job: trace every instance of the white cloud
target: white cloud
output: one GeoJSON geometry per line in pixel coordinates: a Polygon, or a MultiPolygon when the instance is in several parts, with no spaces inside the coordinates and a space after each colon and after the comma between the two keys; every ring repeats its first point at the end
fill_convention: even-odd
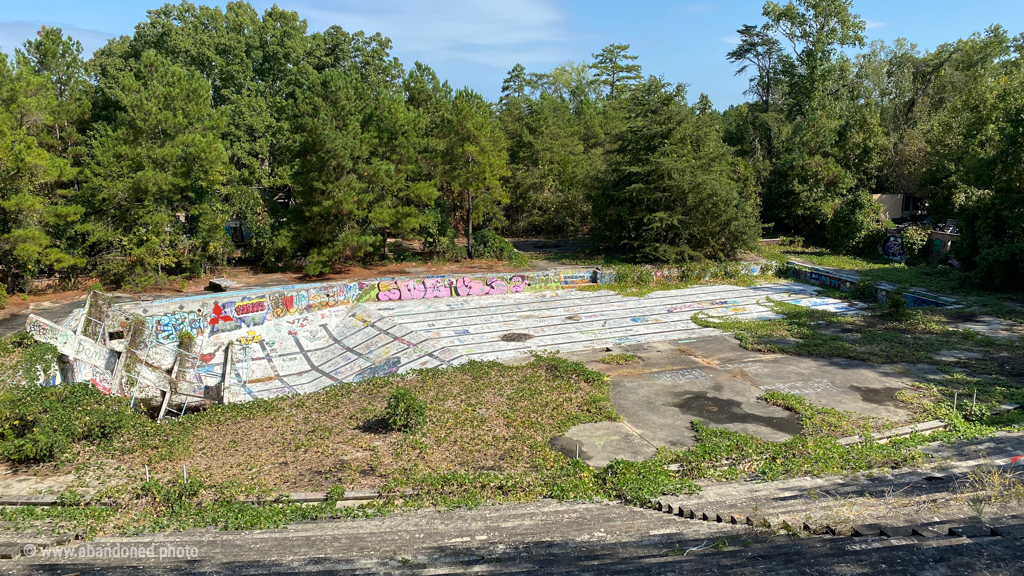
{"type": "Polygon", "coordinates": [[[865,21],[866,29],[871,30],[869,29],[874,29],[882,27],[886,25],[885,22],[867,19],[865,21]]]}
{"type": "Polygon", "coordinates": [[[89,58],[93,52],[104,45],[114,34],[96,30],[84,29],[57,22],[25,21],[0,21],[0,52],[13,56],[15,49],[21,47],[25,40],[36,37],[36,33],[44,25],[54,27],[60,27],[65,35],[81,42],[83,46],[83,58],[89,58]]]}
{"type": "Polygon", "coordinates": [[[459,60],[504,67],[515,63],[550,62],[564,59],[564,55],[553,49],[569,40],[566,17],[548,0],[512,0],[496,1],[452,0],[381,0],[371,3],[344,0],[331,2],[309,0],[296,10],[309,21],[311,29],[321,30],[335,23],[350,32],[362,30],[370,34],[379,32],[392,39],[395,50],[429,62],[459,60]]]}

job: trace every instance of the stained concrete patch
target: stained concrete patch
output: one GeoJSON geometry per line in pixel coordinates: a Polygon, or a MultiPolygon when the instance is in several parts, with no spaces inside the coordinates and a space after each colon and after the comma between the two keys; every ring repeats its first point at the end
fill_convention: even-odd
{"type": "Polygon", "coordinates": [[[769,358],[777,357],[777,355],[771,355],[744,349],[730,333],[725,335],[718,335],[697,339],[677,342],[683,351],[712,365],[725,364],[736,364],[769,358]]]}
{"type": "Polygon", "coordinates": [[[969,329],[982,335],[996,338],[1017,339],[1024,333],[1024,325],[1011,321],[989,316],[977,316],[973,318],[952,324],[950,328],[959,329],[969,329]]]}
{"type": "Polygon", "coordinates": [[[954,361],[966,359],[977,359],[984,358],[984,354],[959,350],[942,350],[933,356],[938,360],[947,361],[954,361]]]}
{"type": "Polygon", "coordinates": [[[631,374],[611,377],[613,403],[625,421],[642,436],[653,444],[675,449],[688,448],[696,443],[691,422],[698,420],[707,425],[724,427],[774,441],[786,440],[801,431],[796,415],[783,409],[767,405],[759,401],[760,391],[726,372],[680,354],[672,360],[673,369],[631,374]]]}
{"type": "Polygon", "coordinates": [[[748,382],[762,394],[774,391],[796,394],[805,397],[817,405],[900,422],[907,420],[913,414],[893,397],[898,390],[908,390],[907,381],[915,379],[910,375],[902,377],[891,371],[880,370],[877,365],[852,360],[832,358],[811,358],[779,355],[766,358],[760,361],[719,366],[732,374],[748,382]]]}
{"type": "Polygon", "coordinates": [[[603,467],[616,458],[638,461],[653,457],[656,448],[624,424],[616,421],[576,425],[565,434],[552,438],[549,445],[569,458],[579,457],[592,466],[603,467]]]}
{"type": "MultiPolygon", "coordinates": [[[[731,335],[719,335],[686,342],[674,341],[616,347],[612,351],[636,353],[642,361],[635,364],[616,366],[604,365],[597,361],[605,352],[590,351],[569,356],[610,376],[612,402],[626,424],[650,444],[681,450],[696,444],[692,423],[695,419],[706,425],[743,432],[771,441],[783,441],[802,432],[797,415],[784,409],[768,405],[757,399],[771,391],[788,392],[805,397],[814,404],[902,423],[913,416],[905,405],[894,397],[898,391],[907,389],[910,382],[944,375],[931,364],[908,364],[881,366],[847,359],[798,357],[779,354],[764,354],[743,349],[731,335]]],[[[580,456],[592,464],[626,456],[629,450],[605,448],[601,458],[593,458],[589,453],[580,456]]],[[[568,448],[576,450],[573,442],[568,448]]]]}

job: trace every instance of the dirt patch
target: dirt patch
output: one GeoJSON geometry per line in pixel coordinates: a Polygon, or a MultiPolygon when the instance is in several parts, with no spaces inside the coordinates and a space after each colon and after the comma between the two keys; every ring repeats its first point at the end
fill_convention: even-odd
{"type": "Polygon", "coordinates": [[[534,338],[534,336],[529,334],[523,333],[505,333],[500,338],[501,340],[507,342],[523,342],[534,338]]]}

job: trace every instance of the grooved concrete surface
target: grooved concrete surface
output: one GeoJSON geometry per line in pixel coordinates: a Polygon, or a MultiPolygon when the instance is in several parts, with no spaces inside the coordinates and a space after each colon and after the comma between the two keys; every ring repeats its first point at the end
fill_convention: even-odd
{"type": "MultiPolygon", "coordinates": [[[[470,360],[510,360],[538,350],[567,352],[621,345],[698,338],[720,333],[714,329],[697,327],[690,319],[694,313],[745,318],[769,318],[775,315],[759,303],[767,298],[844,313],[856,312],[858,305],[816,296],[816,288],[794,283],[779,283],[746,288],[724,285],[658,292],[642,298],[622,297],[610,291],[591,292],[568,290],[470,298],[452,298],[370,303],[271,320],[246,335],[211,336],[204,344],[203,383],[191,392],[199,395],[210,382],[218,382],[225,343],[236,340],[228,398],[233,401],[315,391],[333,383],[354,381],[416,369],[457,365],[470,360]]],[[[173,348],[156,365],[173,363],[173,348]]]]}
{"type": "MultiPolygon", "coordinates": [[[[561,574],[569,576],[628,574],[662,574],[819,575],[858,574],[882,575],[955,574],[1019,575],[1024,564],[1024,551],[1019,536],[988,537],[988,529],[970,531],[973,537],[918,537],[907,530],[906,536],[850,538],[773,536],[744,525],[688,520],[675,515],[608,504],[541,502],[445,512],[419,511],[375,519],[298,524],[286,529],[245,532],[192,531],[125,538],[102,538],[88,544],[93,550],[127,547],[194,550],[195,556],[186,559],[60,558],[33,557],[0,562],[0,574],[211,575],[387,574],[561,574]]],[[[85,543],[77,543],[77,550],[87,550],[85,543]]]]}

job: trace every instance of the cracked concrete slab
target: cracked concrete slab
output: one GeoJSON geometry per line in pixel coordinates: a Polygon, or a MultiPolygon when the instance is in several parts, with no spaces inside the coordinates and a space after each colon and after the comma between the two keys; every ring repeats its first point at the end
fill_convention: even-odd
{"type": "Polygon", "coordinates": [[[565,454],[580,441],[582,459],[598,467],[615,458],[640,459],[653,451],[623,432],[628,428],[652,446],[682,449],[695,445],[692,421],[746,433],[771,441],[783,441],[802,432],[797,414],[766,404],[758,399],[770,390],[801,395],[816,405],[904,423],[913,415],[895,396],[898,391],[907,389],[910,382],[939,373],[932,364],[881,366],[847,359],[802,357],[746,351],[730,334],[687,340],[677,340],[611,348],[569,355],[610,376],[612,402],[623,419],[623,427],[579,426],[553,442],[565,454]],[[622,365],[608,365],[598,362],[604,354],[628,352],[639,356],[638,362],[622,365]],[[590,452],[596,438],[605,438],[598,454],[590,452]]]}
{"type": "Polygon", "coordinates": [[[638,461],[645,460],[653,456],[657,448],[624,423],[618,422],[601,422],[577,425],[563,435],[553,438],[550,443],[553,448],[570,458],[579,458],[596,467],[603,467],[616,458],[638,461]]]}

